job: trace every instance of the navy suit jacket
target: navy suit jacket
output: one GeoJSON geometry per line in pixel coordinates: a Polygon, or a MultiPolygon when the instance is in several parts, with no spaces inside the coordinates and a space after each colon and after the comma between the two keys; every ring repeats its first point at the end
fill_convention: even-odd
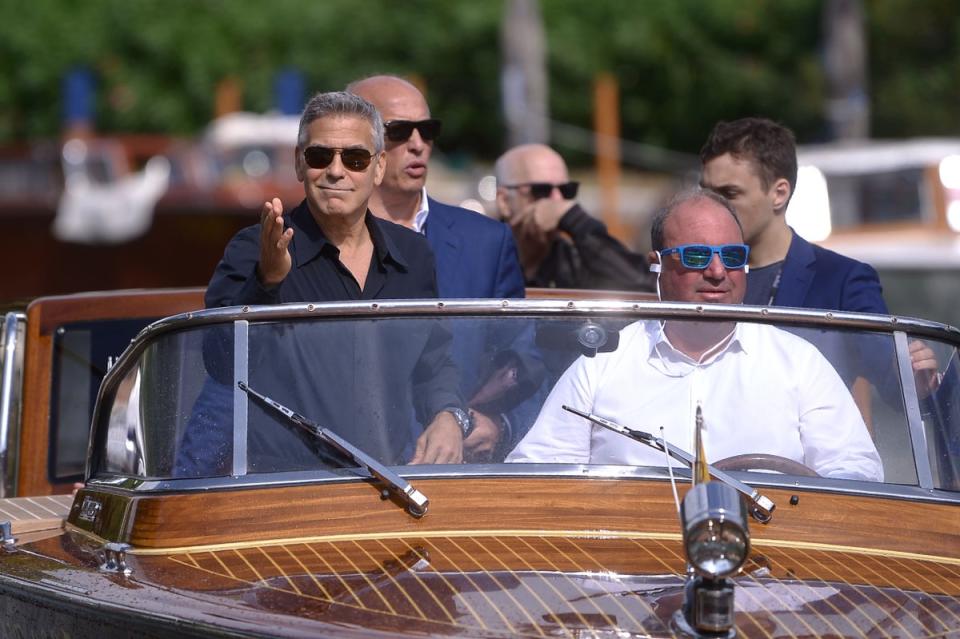
{"type": "Polygon", "coordinates": [[[524,281],[512,232],[507,225],[475,212],[441,203],[429,197],[429,212],[426,227],[426,236],[435,256],[439,298],[523,298],[525,294],[524,281]]]}
{"type": "MultiPolygon", "coordinates": [[[[871,266],[808,242],[794,232],[781,274],[780,286],[774,299],[775,306],[888,314],[877,273],[871,266]]],[[[872,336],[863,335],[853,340],[839,333],[829,332],[820,335],[804,333],[804,337],[816,345],[834,365],[841,377],[849,386],[858,375],[863,376],[889,394],[898,382],[890,374],[891,344],[872,336]]]]}
{"type": "Polygon", "coordinates": [[[888,314],[877,273],[871,266],[810,243],[794,232],[792,240],[782,269],[780,285],[774,300],[774,305],[780,306],[888,314]]]}
{"type": "MultiPolygon", "coordinates": [[[[429,213],[426,225],[426,237],[436,259],[437,285],[440,298],[490,298],[501,299],[524,298],[525,284],[512,231],[507,225],[475,212],[441,203],[429,197],[429,213]]],[[[513,323],[488,324],[486,331],[453,328],[452,359],[461,366],[461,388],[465,399],[469,401],[484,381],[484,373],[509,353],[521,362],[521,379],[535,390],[541,384],[542,374],[539,359],[534,353],[532,325],[524,321],[513,323]]],[[[507,446],[528,428],[539,407],[530,408],[532,402],[524,402],[506,411],[510,432],[505,433],[503,445],[507,446]]]]}

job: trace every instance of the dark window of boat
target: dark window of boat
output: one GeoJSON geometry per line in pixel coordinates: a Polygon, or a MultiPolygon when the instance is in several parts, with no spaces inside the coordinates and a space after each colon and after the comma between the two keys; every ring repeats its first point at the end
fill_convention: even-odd
{"type": "Polygon", "coordinates": [[[50,446],[48,474],[51,482],[75,481],[82,477],[85,463],[90,425],[94,406],[101,381],[109,369],[108,363],[111,359],[115,361],[139,331],[158,317],[116,320],[103,320],[65,324],[57,329],[54,336],[50,407],[50,446]]]}

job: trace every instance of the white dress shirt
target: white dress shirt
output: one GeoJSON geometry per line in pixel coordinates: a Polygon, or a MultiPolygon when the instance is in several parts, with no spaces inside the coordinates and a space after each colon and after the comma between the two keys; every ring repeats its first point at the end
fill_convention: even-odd
{"type": "Polygon", "coordinates": [[[423,188],[421,194],[419,210],[415,214],[413,221],[412,229],[419,233],[424,234],[424,229],[429,213],[429,203],[425,186],[423,188]]]}
{"type": "Polygon", "coordinates": [[[565,404],[632,428],[647,431],[692,454],[696,406],[702,406],[705,427],[703,437],[706,456],[711,462],[739,454],[764,453],[782,456],[805,464],[823,476],[883,481],[882,463],[855,402],[835,370],[814,346],[801,338],[768,325],[739,323],[726,343],[696,361],[673,348],[658,321],[637,322],[622,329],[617,351],[577,359],[555,385],[533,426],[506,459],[511,462],[550,462],[665,466],[665,454],[588,421],[560,408],[565,404]]]}

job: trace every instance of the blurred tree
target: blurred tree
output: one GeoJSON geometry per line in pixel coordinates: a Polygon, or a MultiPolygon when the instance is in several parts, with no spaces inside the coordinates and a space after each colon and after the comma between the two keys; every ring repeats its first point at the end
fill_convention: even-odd
{"type": "Polygon", "coordinates": [[[675,0],[671,2],[580,2],[576,0],[553,0],[543,3],[551,56],[551,110],[556,120],[589,126],[589,113],[584,113],[582,93],[598,70],[610,71],[620,80],[623,138],[695,153],[716,120],[763,114],[791,125],[805,138],[821,128],[822,79],[816,54],[819,32],[819,4],[812,0],[675,0]]]}
{"type": "Polygon", "coordinates": [[[926,0],[921,3],[908,0],[872,0],[865,6],[869,40],[872,134],[877,137],[897,137],[917,135],[959,135],[960,129],[957,107],[960,102],[960,5],[954,0],[926,0]]]}
{"type": "MultiPolygon", "coordinates": [[[[65,0],[0,0],[0,142],[57,136],[62,125],[61,85],[66,71],[79,65],[91,68],[96,76],[96,129],[102,132],[198,133],[214,113],[215,86],[227,76],[239,79],[244,109],[263,112],[274,106],[273,86],[277,70],[290,67],[303,70],[306,92],[337,89],[359,76],[380,72],[414,75],[425,83],[433,113],[445,121],[440,150],[492,159],[502,150],[506,137],[500,109],[500,3],[468,0],[368,0],[360,5],[329,2],[234,0],[85,0],[82,4],[65,0]]],[[[554,120],[590,129],[593,79],[599,71],[612,73],[620,85],[623,138],[694,153],[716,120],[760,114],[788,123],[805,143],[827,137],[820,0],[689,0],[624,2],[620,0],[540,0],[547,37],[551,113],[554,120]]],[[[960,94],[957,28],[960,6],[954,0],[873,0],[866,5],[874,135],[956,134],[954,107],[960,94]]]]}

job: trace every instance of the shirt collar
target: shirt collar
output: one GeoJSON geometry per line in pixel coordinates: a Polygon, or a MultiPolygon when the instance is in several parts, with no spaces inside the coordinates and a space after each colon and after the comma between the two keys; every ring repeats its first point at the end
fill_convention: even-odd
{"type": "Polygon", "coordinates": [[[426,189],[427,188],[423,187],[420,198],[420,206],[413,219],[413,230],[419,233],[425,233],[424,229],[429,213],[429,204],[426,189]]]}
{"type": "Polygon", "coordinates": [[[696,368],[708,366],[720,359],[727,353],[749,352],[745,345],[749,340],[750,328],[742,323],[737,323],[734,328],[732,334],[721,347],[715,350],[711,350],[697,361],[677,349],[671,344],[664,330],[663,322],[651,321],[648,329],[650,349],[648,355],[648,361],[657,369],[670,376],[683,376],[691,372],[696,368]]]}
{"type": "Polygon", "coordinates": [[[371,236],[378,259],[382,264],[388,260],[392,261],[398,266],[405,271],[408,269],[408,262],[397,245],[389,235],[383,232],[380,224],[391,224],[378,219],[368,208],[365,218],[365,223],[371,236]]]}
{"type": "MultiPolygon", "coordinates": [[[[327,246],[338,252],[336,248],[326,237],[313,217],[305,200],[289,215],[288,225],[295,229],[293,259],[298,269],[322,254],[327,246]]],[[[392,261],[404,270],[408,269],[408,263],[395,243],[380,227],[376,218],[368,209],[364,218],[364,222],[370,234],[378,261],[382,263],[388,260],[392,261]]]]}

